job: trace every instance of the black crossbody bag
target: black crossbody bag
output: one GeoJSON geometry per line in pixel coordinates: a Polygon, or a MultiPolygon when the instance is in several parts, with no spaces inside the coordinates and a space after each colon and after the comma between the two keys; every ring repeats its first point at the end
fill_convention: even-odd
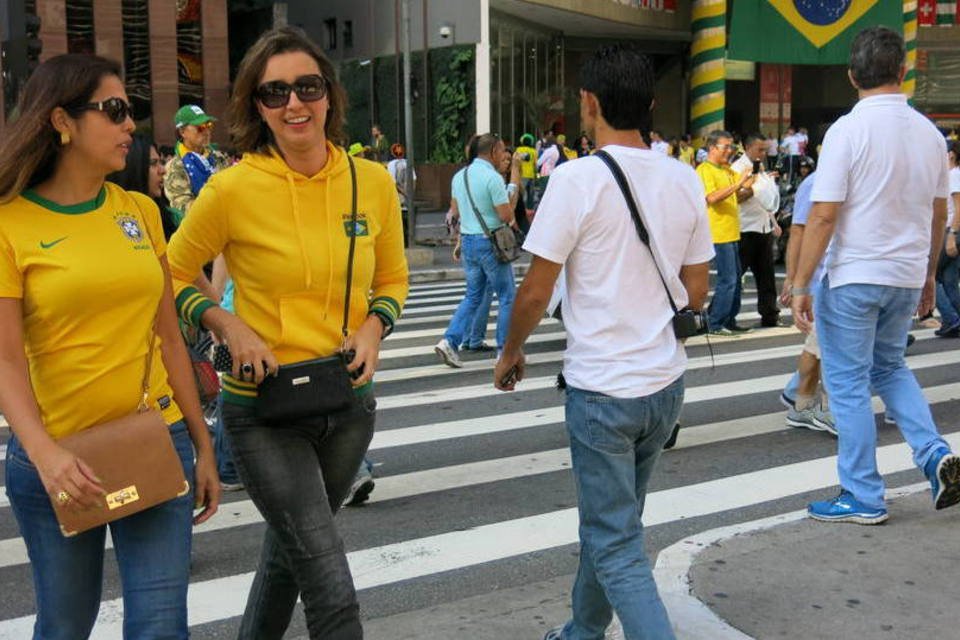
{"type": "MultiPolygon", "coordinates": [[[[258,387],[257,414],[264,421],[289,421],[311,416],[326,415],[344,410],[352,405],[356,396],[347,367],[353,358],[354,353],[341,351],[332,356],[308,360],[280,366],[276,374],[265,378],[258,387]]],[[[357,210],[357,178],[353,160],[348,155],[352,190],[351,213],[351,228],[342,329],[344,340],[348,335],[348,325],[356,236],[357,210]]]]}
{"type": "Polygon", "coordinates": [[[474,201],[469,185],[468,174],[469,166],[464,171],[464,182],[471,207],[487,237],[491,242],[497,260],[502,263],[509,263],[518,259],[522,254],[522,246],[524,239],[523,232],[506,224],[500,226],[491,233],[474,201]]]}
{"type": "Polygon", "coordinates": [[[626,178],[618,164],[606,151],[600,150],[595,154],[608,166],[624,197],[641,241],[649,250],[656,269],[667,295],[673,314],[672,323],[675,337],[682,340],[705,332],[707,325],[702,312],[697,312],[688,308],[678,309],[666,282],[650,243],[650,238],[641,217],[638,206],[633,196],[626,178]]]}

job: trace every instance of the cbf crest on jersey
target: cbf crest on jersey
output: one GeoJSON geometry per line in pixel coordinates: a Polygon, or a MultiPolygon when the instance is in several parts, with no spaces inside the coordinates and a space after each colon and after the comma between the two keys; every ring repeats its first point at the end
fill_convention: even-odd
{"type": "Polygon", "coordinates": [[[146,236],[140,221],[131,214],[123,213],[119,213],[114,216],[115,221],[126,238],[133,243],[135,249],[143,249],[150,248],[149,242],[146,242],[146,236]]]}

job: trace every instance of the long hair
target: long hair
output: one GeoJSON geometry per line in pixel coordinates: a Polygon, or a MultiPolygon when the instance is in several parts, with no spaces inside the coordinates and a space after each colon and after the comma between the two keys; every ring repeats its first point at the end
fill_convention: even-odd
{"type": "Polygon", "coordinates": [[[273,135],[258,113],[255,94],[269,59],[275,55],[292,52],[303,52],[314,59],[327,83],[329,108],[326,116],[325,133],[327,139],[336,144],[343,144],[347,101],[346,93],[338,79],[335,68],[319,47],[309,39],[301,29],[293,27],[284,27],[265,32],[248,51],[240,64],[234,85],[234,90],[227,111],[227,119],[230,133],[238,152],[254,152],[265,153],[274,142],[273,135]]]}
{"type": "Polygon", "coordinates": [[[165,238],[169,240],[176,229],[176,224],[169,209],[169,203],[163,194],[159,197],[154,197],[150,192],[149,185],[150,163],[150,149],[156,149],[159,157],[159,151],[153,141],[141,134],[135,134],[132,138],[132,142],[126,158],[126,165],[123,170],[109,174],[105,180],[115,183],[126,191],[138,192],[152,198],[160,210],[162,224],[165,238]]]}
{"type": "Polygon", "coordinates": [[[97,56],[82,54],[66,54],[54,57],[41,64],[34,72],[24,87],[17,108],[18,118],[13,122],[9,123],[0,142],[0,203],[8,202],[27,189],[33,187],[47,179],[53,174],[60,152],[59,136],[50,120],[53,110],[59,106],[71,113],[89,101],[105,76],[122,76],[119,63],[97,56]]]}

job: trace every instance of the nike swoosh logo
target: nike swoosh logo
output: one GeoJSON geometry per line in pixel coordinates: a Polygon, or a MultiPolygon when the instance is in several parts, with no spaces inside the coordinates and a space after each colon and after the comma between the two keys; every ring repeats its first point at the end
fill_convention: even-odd
{"type": "Polygon", "coordinates": [[[40,245],[42,249],[47,249],[51,248],[66,239],[67,239],[67,235],[63,237],[48,243],[41,241],[40,245]]]}

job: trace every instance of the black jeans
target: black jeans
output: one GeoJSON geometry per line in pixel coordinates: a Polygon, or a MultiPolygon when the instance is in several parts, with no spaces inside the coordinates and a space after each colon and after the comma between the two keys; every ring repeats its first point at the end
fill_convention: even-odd
{"type": "Polygon", "coordinates": [[[741,233],[740,248],[741,276],[749,269],[752,273],[757,286],[758,308],[762,326],[775,326],[779,320],[780,311],[778,307],[773,252],[773,243],[774,239],[772,233],[745,232],[741,233]]]}
{"type": "Polygon", "coordinates": [[[333,521],[373,436],[376,402],[372,392],[359,396],[350,408],[334,414],[303,419],[286,424],[265,423],[256,416],[256,409],[225,402],[223,416],[238,472],[250,496],[267,523],[260,560],[243,617],[239,638],[243,640],[281,640],[289,624],[298,596],[302,597],[310,639],[355,640],[363,638],[357,599],[344,548],[333,521]]]}

